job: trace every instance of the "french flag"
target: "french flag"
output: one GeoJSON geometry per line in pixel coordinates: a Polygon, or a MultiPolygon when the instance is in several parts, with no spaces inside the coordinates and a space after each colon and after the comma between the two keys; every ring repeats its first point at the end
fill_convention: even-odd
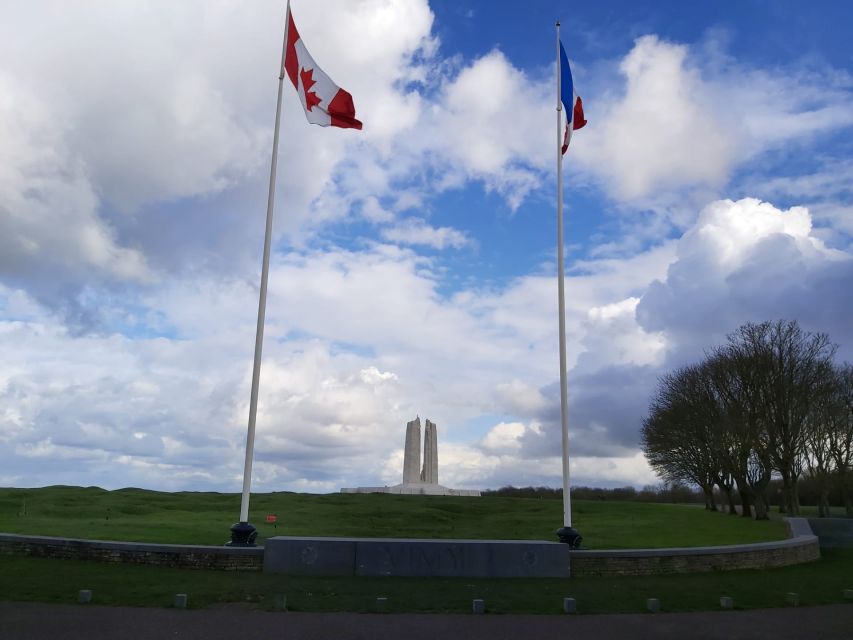
{"type": "Polygon", "coordinates": [[[587,122],[584,117],[582,101],[580,97],[574,91],[572,76],[566,52],[560,41],[560,79],[561,83],[560,92],[561,100],[565,110],[567,118],[566,126],[562,148],[562,153],[565,154],[568,148],[571,139],[572,131],[582,128],[587,122]]]}
{"type": "Polygon", "coordinates": [[[351,94],[337,86],[318,66],[306,48],[296,28],[288,2],[286,45],[283,71],[288,77],[296,89],[303,106],[308,122],[314,124],[344,128],[362,129],[362,122],[355,118],[355,110],[351,94]]]}

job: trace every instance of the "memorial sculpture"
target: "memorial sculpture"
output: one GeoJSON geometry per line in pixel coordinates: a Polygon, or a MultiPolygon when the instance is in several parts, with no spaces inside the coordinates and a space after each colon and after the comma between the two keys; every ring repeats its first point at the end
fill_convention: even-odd
{"type": "Polygon", "coordinates": [[[407,423],[404,445],[403,480],[401,484],[382,487],[341,488],[342,493],[388,493],[412,495],[435,495],[480,496],[480,491],[476,490],[452,489],[438,484],[438,461],[437,428],[436,424],[427,419],[425,424],[423,442],[423,466],[421,466],[421,422],[419,416],[407,423]]]}

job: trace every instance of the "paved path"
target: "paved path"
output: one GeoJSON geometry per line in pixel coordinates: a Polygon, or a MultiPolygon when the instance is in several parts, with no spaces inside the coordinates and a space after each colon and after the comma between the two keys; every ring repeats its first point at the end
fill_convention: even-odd
{"type": "Polygon", "coordinates": [[[236,638],[321,640],[364,640],[383,639],[427,640],[464,638],[468,640],[551,640],[557,638],[623,640],[686,638],[693,640],[751,640],[755,639],[794,640],[817,638],[824,640],[849,640],[853,635],[853,603],[808,608],[696,613],[598,615],[577,616],[372,614],[279,613],[228,609],[187,610],[2,602],[0,606],[0,640],[122,640],[177,639],[232,640],[236,638]]]}

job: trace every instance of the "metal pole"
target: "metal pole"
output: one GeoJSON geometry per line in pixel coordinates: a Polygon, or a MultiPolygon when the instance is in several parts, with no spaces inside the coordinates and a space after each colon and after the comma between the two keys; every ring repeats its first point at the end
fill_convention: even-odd
{"type": "Polygon", "coordinates": [[[259,389],[259,381],[263,342],[266,300],[267,295],[274,202],[275,180],[277,164],[277,154],[282,96],[283,78],[279,78],[279,84],[269,191],[259,300],[250,403],[243,482],[240,517],[240,522],[248,522],[249,501],[257,409],[259,389]]]}
{"type": "Polygon", "coordinates": [[[568,449],[568,415],[565,324],[564,267],[563,206],[562,167],[562,105],[561,94],[560,23],[556,22],[556,54],[557,102],[557,245],[559,332],[560,388],[562,439],[563,499],[564,519],[564,527],[571,527],[571,508],[568,449]]]}
{"type": "MultiPolygon", "coordinates": [[[[270,176],[262,266],[254,356],[244,468],[240,515],[239,525],[248,525],[249,505],[259,387],[260,370],[262,355],[265,315],[273,218],[276,174],[284,73],[284,60],[286,52],[290,10],[288,1],[285,25],[285,31],[279,80],[270,176]]],[[[232,527],[232,543],[241,544],[253,544],[254,536],[249,539],[236,539],[232,527]]],[[[254,528],[244,527],[247,536],[254,532],[254,528]]]]}

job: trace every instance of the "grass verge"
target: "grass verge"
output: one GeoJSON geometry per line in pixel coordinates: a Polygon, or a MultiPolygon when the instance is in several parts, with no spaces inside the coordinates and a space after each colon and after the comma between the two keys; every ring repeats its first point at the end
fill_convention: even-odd
{"type": "Polygon", "coordinates": [[[660,597],[663,611],[694,611],[719,609],[719,596],[733,596],[736,609],[784,607],[786,592],[799,592],[802,606],[842,602],[843,589],[853,588],[853,549],[825,550],[820,561],[783,568],[681,575],[552,579],[392,578],[306,578],[256,573],[212,572],[0,555],[0,600],[74,603],[79,589],[93,589],[95,604],[170,607],[175,593],[187,593],[190,608],[203,608],[225,603],[242,603],[262,609],[272,609],[275,593],[286,593],[289,610],[374,612],[376,596],[388,597],[388,612],[470,613],[472,598],[484,598],[488,613],[507,613],[559,614],[563,597],[575,597],[579,613],[623,613],[644,611],[646,597],[660,597]]]}

